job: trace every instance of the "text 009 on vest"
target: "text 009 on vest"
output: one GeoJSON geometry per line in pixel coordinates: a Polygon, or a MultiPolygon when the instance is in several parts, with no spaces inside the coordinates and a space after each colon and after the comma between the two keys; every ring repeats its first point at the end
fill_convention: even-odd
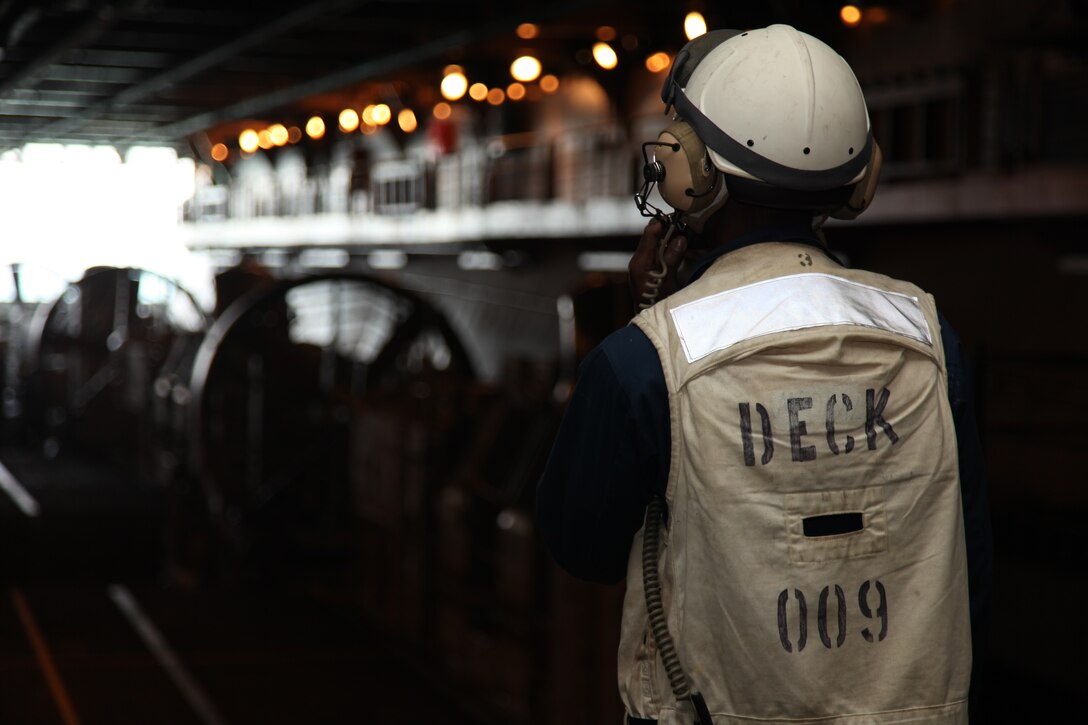
{"type": "MultiPolygon", "coordinates": [[[[860,585],[857,596],[858,608],[862,616],[869,620],[879,619],[880,626],[876,634],[868,625],[860,631],[865,641],[871,643],[884,641],[888,632],[888,613],[887,594],[884,584],[878,580],[871,582],[867,580],[860,585]],[[873,586],[880,599],[874,611],[869,600],[873,586]]],[[[819,638],[826,649],[842,647],[846,643],[847,631],[847,603],[845,591],[836,583],[833,588],[836,607],[836,631],[833,645],[828,619],[828,606],[832,587],[826,585],[819,594],[817,608],[817,627],[819,638]]],[[[809,620],[808,601],[803,591],[794,587],[793,597],[797,605],[798,618],[796,648],[798,654],[805,649],[808,639],[808,624],[809,620]]],[[[779,594],[777,604],[777,621],[781,645],[788,654],[794,652],[788,625],[789,618],[787,613],[790,591],[788,587],[779,594]]]]}

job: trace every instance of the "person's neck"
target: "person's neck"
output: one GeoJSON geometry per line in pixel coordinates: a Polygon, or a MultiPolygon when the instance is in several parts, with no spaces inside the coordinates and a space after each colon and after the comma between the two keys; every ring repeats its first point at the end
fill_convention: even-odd
{"type": "Polygon", "coordinates": [[[767,226],[791,224],[812,226],[812,213],[807,211],[775,209],[744,204],[731,200],[708,220],[702,234],[705,248],[712,249],[742,235],[767,226]]]}

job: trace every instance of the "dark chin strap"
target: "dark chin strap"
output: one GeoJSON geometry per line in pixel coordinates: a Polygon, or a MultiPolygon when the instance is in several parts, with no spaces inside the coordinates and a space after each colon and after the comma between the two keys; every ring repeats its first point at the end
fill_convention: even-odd
{"type": "Polygon", "coordinates": [[[802,191],[817,191],[847,186],[864,170],[871,156],[872,130],[868,131],[864,145],[861,149],[856,149],[853,158],[839,166],[824,170],[801,170],[782,165],[755,152],[726,133],[703,114],[687,96],[683,89],[695,68],[714,47],[737,35],[741,31],[721,30],[700,37],[688,44],[678,54],[661,93],[668,114],[674,106],[679,117],[691,125],[700,139],[710,148],[744,171],[774,187],[802,191]]]}

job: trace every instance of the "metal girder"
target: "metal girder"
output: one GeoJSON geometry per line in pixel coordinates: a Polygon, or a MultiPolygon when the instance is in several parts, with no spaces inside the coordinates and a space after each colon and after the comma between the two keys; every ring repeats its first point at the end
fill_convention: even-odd
{"type": "Polygon", "coordinates": [[[122,14],[136,5],[141,0],[131,0],[119,4],[108,3],[101,5],[91,12],[86,21],[81,23],[71,32],[24,64],[0,83],[0,98],[7,96],[11,91],[32,82],[44,68],[58,61],[74,48],[82,47],[98,38],[116,22],[122,14]]]}
{"type": "MultiPolygon", "coordinates": [[[[0,75],[0,151],[29,141],[92,140],[144,144],[164,140],[186,144],[185,137],[223,122],[282,108],[309,96],[342,91],[370,79],[389,80],[399,71],[418,67],[458,49],[509,32],[528,17],[537,22],[599,3],[603,0],[568,0],[527,10],[527,0],[502,5],[510,15],[501,21],[486,2],[441,5],[440,0],[317,0],[280,15],[241,10],[226,0],[186,5],[179,0],[90,0],[91,11],[58,10],[46,13],[18,45],[6,49],[0,75]],[[369,2],[374,7],[352,13],[344,10],[369,2]],[[404,38],[421,36],[434,39],[420,43],[404,38]],[[129,122],[122,130],[112,124],[129,122]]],[[[0,0],[0,12],[11,2],[0,0]]]]}
{"type": "MultiPolygon", "coordinates": [[[[184,137],[224,122],[250,117],[277,109],[308,96],[336,91],[369,79],[373,79],[443,55],[451,50],[484,40],[509,31],[524,19],[524,11],[503,19],[457,31],[443,37],[402,50],[384,54],[315,79],[246,99],[219,109],[202,113],[154,129],[154,133],[174,138],[184,137]]],[[[536,14],[538,19],[559,16],[573,9],[596,4],[591,0],[568,0],[564,2],[554,2],[536,14]]]]}
{"type": "MultiPolygon", "coordinates": [[[[84,135],[91,137],[101,136],[105,134],[121,134],[128,136],[150,133],[149,123],[136,121],[125,121],[121,120],[113,121],[100,120],[93,132],[88,132],[84,135]]],[[[6,124],[5,135],[12,136],[18,135],[18,125],[31,125],[40,123],[41,119],[36,117],[5,117],[6,124]]]]}
{"type": "Polygon", "coordinates": [[[136,102],[179,82],[211,69],[250,48],[255,47],[295,28],[324,13],[341,11],[358,4],[362,0],[326,0],[322,2],[305,3],[301,7],[243,35],[120,91],[113,95],[87,108],[79,115],[45,126],[29,136],[27,140],[69,132],[113,110],[136,102]]]}
{"type": "MultiPolygon", "coordinates": [[[[73,102],[5,102],[0,108],[0,117],[6,121],[12,117],[37,118],[39,126],[43,120],[52,122],[75,117],[84,104],[73,102]]],[[[122,110],[112,111],[109,115],[96,120],[96,124],[105,119],[131,119],[156,124],[166,123],[183,113],[192,111],[192,107],[176,106],[133,106],[122,110]]]]}
{"type": "Polygon", "coordinates": [[[64,65],[54,64],[43,70],[39,75],[39,82],[57,81],[62,82],[74,82],[82,84],[94,84],[127,85],[137,82],[142,75],[140,69],[119,67],[84,65],[64,65]]]}
{"type": "Polygon", "coordinates": [[[176,62],[177,58],[169,53],[141,50],[86,48],[80,48],[71,50],[66,56],[67,61],[75,64],[82,65],[160,70],[164,68],[168,68],[176,62]]]}

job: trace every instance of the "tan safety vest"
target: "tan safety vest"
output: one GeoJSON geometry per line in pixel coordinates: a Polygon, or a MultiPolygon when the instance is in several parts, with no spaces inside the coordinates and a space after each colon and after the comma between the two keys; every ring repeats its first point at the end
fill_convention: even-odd
{"type": "MultiPolygon", "coordinates": [[[[723,255],[699,280],[634,319],[659,351],[669,394],[672,446],[667,495],[669,522],[659,561],[668,626],[691,684],[704,696],[715,723],[964,723],[971,663],[966,561],[956,445],[939,324],[933,299],[913,285],[865,271],[844,269],[808,245],[764,242],[723,255]]],[[[692,707],[676,702],[648,625],[641,567],[642,531],[632,546],[619,656],[620,694],[630,714],[667,723],[692,723],[692,707]]]]}

